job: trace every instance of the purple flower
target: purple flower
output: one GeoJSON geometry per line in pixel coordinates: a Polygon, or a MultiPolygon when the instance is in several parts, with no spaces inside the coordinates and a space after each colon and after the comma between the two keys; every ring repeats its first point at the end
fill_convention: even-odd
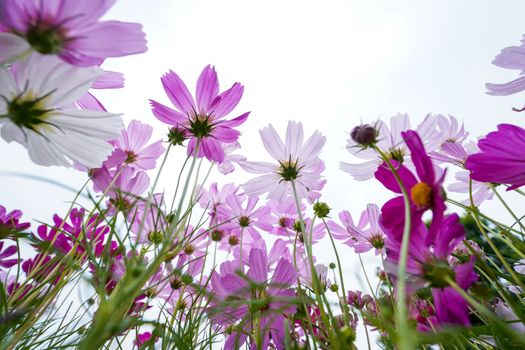
{"type": "MultiPolygon", "coordinates": [[[[231,329],[225,344],[225,349],[238,349],[247,341],[253,327],[252,321],[255,316],[259,317],[262,340],[262,349],[267,349],[270,345],[283,350],[285,333],[290,331],[284,328],[285,319],[296,312],[296,308],[294,304],[295,294],[293,287],[297,281],[297,274],[292,263],[283,258],[278,261],[271,277],[269,277],[270,265],[267,254],[266,249],[252,248],[249,253],[249,270],[244,274],[243,269],[239,267],[239,263],[234,261],[221,264],[220,271],[215,271],[211,277],[211,287],[213,295],[208,308],[209,317],[215,323],[231,329]]],[[[249,339],[250,343],[254,345],[254,339],[249,339]]]]}
{"type": "Polygon", "coordinates": [[[209,65],[202,71],[197,83],[195,100],[184,83],[175,72],[169,71],[160,79],[166,93],[176,110],[150,99],[153,113],[159,120],[174,127],[170,133],[172,142],[181,143],[185,137],[189,137],[188,155],[193,154],[199,142],[197,157],[205,157],[211,161],[222,163],[225,157],[224,146],[237,141],[240,132],[232,128],[244,123],[250,112],[245,113],[238,117],[230,120],[225,120],[226,116],[236,107],[242,97],[244,88],[240,83],[236,83],[229,89],[219,94],[219,84],[215,68],[209,65]]]}
{"type": "Polygon", "coordinates": [[[22,232],[30,227],[30,223],[26,222],[19,222],[22,216],[22,212],[19,210],[12,210],[9,214],[4,206],[0,205],[0,239],[8,237],[16,236],[16,232],[22,232]]]}
{"type": "Polygon", "coordinates": [[[63,60],[71,64],[79,66],[92,66],[99,65],[108,57],[116,57],[139,53],[146,51],[146,40],[140,24],[115,21],[98,21],[117,0],[100,0],[82,1],[68,0],[46,1],[24,0],[3,0],[0,15],[0,43],[10,43],[0,57],[3,61],[15,58],[32,49],[42,54],[57,55],[63,60]]]}
{"type": "Polygon", "coordinates": [[[152,127],[137,120],[132,120],[126,129],[122,129],[122,134],[117,138],[109,142],[115,147],[113,152],[104,163],[108,169],[110,169],[124,164],[127,166],[137,170],[141,169],[143,170],[154,169],[156,165],[156,161],[164,151],[163,147],[160,140],[156,142],[146,146],[146,144],[151,137],[153,129],[152,127]]]}
{"type": "Polygon", "coordinates": [[[81,257],[87,249],[91,250],[95,256],[100,256],[104,249],[105,235],[111,231],[109,227],[104,225],[104,220],[98,215],[93,215],[87,218],[84,209],[73,208],[70,213],[68,222],[55,214],[53,217],[54,226],[40,225],[37,230],[38,236],[42,242],[36,244],[39,250],[45,250],[47,244],[52,244],[62,254],[68,254],[71,250],[75,249],[74,254],[81,257]]]}
{"type": "Polygon", "coordinates": [[[261,175],[250,180],[242,186],[248,195],[259,195],[267,193],[267,198],[282,201],[288,197],[293,196],[291,182],[295,183],[299,198],[308,198],[312,201],[319,197],[318,193],[324,185],[325,181],[321,179],[321,173],[324,169],[324,162],[318,157],[327,139],[317,131],[305,141],[302,124],[294,121],[289,121],[286,134],[285,144],[275,130],[271,124],[260,131],[264,147],[276,162],[272,163],[264,162],[240,162],[241,167],[248,172],[261,175]]]}
{"type": "Polygon", "coordinates": [[[478,142],[480,152],[469,156],[466,161],[465,166],[471,172],[470,177],[474,180],[484,182],[489,182],[510,185],[509,190],[515,189],[525,184],[525,158],[522,151],[525,146],[525,130],[517,126],[509,124],[500,124],[497,131],[491,132],[483,139],[478,142]]]}

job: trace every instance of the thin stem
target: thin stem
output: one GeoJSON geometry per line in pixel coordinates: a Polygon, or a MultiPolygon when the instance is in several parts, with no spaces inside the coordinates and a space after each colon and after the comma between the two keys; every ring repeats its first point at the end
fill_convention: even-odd
{"type": "Polygon", "coordinates": [[[400,349],[406,350],[415,349],[414,339],[408,318],[408,311],[406,301],[406,272],[408,257],[408,248],[411,230],[411,216],[410,201],[408,192],[395,168],[389,159],[378,147],[374,146],[374,148],[381,156],[395,177],[396,181],[402,192],[404,204],[405,218],[399,263],[397,273],[397,281],[396,285],[397,295],[397,303],[396,322],[398,326],[398,333],[396,341],[400,349]]]}

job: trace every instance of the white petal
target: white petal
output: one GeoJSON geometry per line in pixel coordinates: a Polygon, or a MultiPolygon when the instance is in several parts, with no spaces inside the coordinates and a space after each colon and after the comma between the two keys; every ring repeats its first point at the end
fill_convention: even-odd
{"type": "Polygon", "coordinates": [[[25,136],[21,129],[17,126],[10,122],[6,122],[3,126],[1,130],[1,134],[2,138],[4,138],[5,141],[10,142],[14,141],[24,145],[25,143],[25,136]]]}
{"type": "Polygon", "coordinates": [[[350,174],[355,180],[362,181],[368,180],[372,178],[378,167],[380,163],[380,159],[371,161],[357,164],[352,164],[341,162],[340,165],[340,169],[350,174]]]}
{"type": "Polygon", "coordinates": [[[244,170],[250,173],[261,174],[266,174],[274,172],[279,167],[274,164],[269,163],[265,162],[254,162],[241,161],[239,164],[243,170],[244,170]]]}
{"type": "Polygon", "coordinates": [[[268,152],[274,159],[282,161],[285,160],[285,150],[284,145],[281,139],[271,124],[266,127],[260,130],[260,134],[265,148],[268,152]]]}
{"type": "Polygon", "coordinates": [[[287,128],[286,141],[285,150],[286,156],[291,155],[293,161],[298,155],[299,150],[302,145],[303,141],[303,129],[302,124],[294,121],[289,121],[287,128]]]}
{"type": "Polygon", "coordinates": [[[50,93],[50,99],[45,103],[50,107],[58,107],[68,105],[86,93],[96,79],[105,72],[97,67],[91,67],[81,68],[73,66],[63,61],[56,57],[47,55],[46,56],[34,53],[25,60],[16,63],[16,77],[19,88],[23,89],[28,83],[28,90],[32,90],[39,98],[50,93]]]}
{"type": "Polygon", "coordinates": [[[5,33],[0,33],[0,48],[1,46],[0,55],[0,64],[8,63],[15,60],[19,57],[30,51],[31,49],[30,45],[26,41],[25,39],[17,35],[11,33],[7,33],[3,32],[5,33]]]}

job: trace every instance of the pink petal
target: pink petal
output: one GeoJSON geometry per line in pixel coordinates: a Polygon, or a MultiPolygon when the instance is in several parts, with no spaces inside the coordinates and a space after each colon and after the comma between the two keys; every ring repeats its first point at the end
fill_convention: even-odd
{"type": "Polygon", "coordinates": [[[175,106],[178,110],[187,115],[192,115],[196,112],[194,100],[185,84],[176,73],[170,70],[169,72],[164,75],[161,79],[164,88],[170,100],[175,106]]]}
{"type": "Polygon", "coordinates": [[[215,68],[209,65],[204,68],[197,82],[196,93],[196,100],[199,113],[203,114],[207,114],[209,110],[211,102],[217,97],[219,90],[219,85],[215,68]]]}

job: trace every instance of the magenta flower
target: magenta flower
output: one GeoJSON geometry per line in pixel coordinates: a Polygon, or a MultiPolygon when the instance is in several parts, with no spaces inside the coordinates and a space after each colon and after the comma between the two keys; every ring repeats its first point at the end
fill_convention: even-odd
{"type": "MultiPolygon", "coordinates": [[[[423,143],[415,131],[410,130],[401,133],[404,140],[411,153],[411,157],[417,172],[419,180],[403,165],[399,165],[396,161],[392,161],[410,197],[412,226],[417,226],[423,214],[430,209],[433,214],[432,223],[427,238],[428,242],[432,242],[440,226],[446,208],[442,194],[442,184],[444,179],[444,175],[437,175],[433,164],[426,152],[423,143]]],[[[403,234],[404,222],[404,204],[403,197],[399,196],[387,202],[382,208],[382,216],[381,223],[385,229],[396,235],[400,242],[403,234]]],[[[396,193],[401,193],[401,189],[398,184],[393,174],[384,163],[375,173],[376,178],[387,188],[396,193]]]]}
{"type": "Polygon", "coordinates": [[[219,84],[215,68],[209,65],[204,68],[197,82],[196,95],[195,101],[185,84],[176,73],[170,71],[160,78],[166,93],[176,110],[150,99],[153,113],[159,120],[173,126],[170,132],[170,140],[174,143],[181,144],[184,139],[189,136],[188,155],[192,155],[199,143],[197,157],[205,157],[211,161],[222,163],[225,157],[224,146],[228,144],[236,142],[241,133],[233,128],[241,125],[247,119],[249,112],[245,113],[238,117],[230,120],[225,120],[226,116],[237,106],[242,96],[244,88],[240,83],[236,83],[229,89],[219,94],[219,84]]]}
{"type": "MultiPolygon", "coordinates": [[[[427,320],[435,325],[455,325],[470,326],[468,302],[456,291],[449,286],[448,279],[453,279],[462,289],[467,290],[478,278],[474,270],[474,257],[470,258],[467,262],[453,266],[449,264],[449,258],[461,241],[465,239],[465,232],[457,214],[451,214],[440,221],[440,226],[434,239],[430,243],[428,239],[429,232],[422,221],[418,222],[416,226],[412,229],[408,251],[407,272],[409,276],[409,291],[414,292],[426,285],[431,287],[435,310],[435,317],[427,320]]],[[[386,248],[387,254],[386,267],[391,275],[395,276],[401,248],[401,240],[394,234],[387,231],[388,238],[386,248]]],[[[427,330],[431,329],[423,327],[427,330]]]]}
{"type": "Polygon", "coordinates": [[[68,0],[46,1],[22,0],[4,0],[2,4],[2,10],[0,14],[0,43],[8,42],[7,51],[0,54],[0,59],[7,60],[15,58],[32,49],[42,54],[57,55],[63,60],[71,64],[79,66],[93,66],[101,64],[107,57],[116,57],[139,53],[146,51],[146,40],[140,24],[115,21],[98,21],[117,0],[108,0],[76,1],[68,0]]]}
{"type": "Polygon", "coordinates": [[[0,267],[7,268],[9,268],[17,264],[19,261],[17,257],[17,247],[13,245],[13,246],[5,247],[7,248],[3,250],[4,242],[0,241],[0,267]],[[11,258],[14,254],[15,256],[14,260],[13,258],[9,259],[10,256],[11,258]]]}
{"type": "Polygon", "coordinates": [[[137,120],[132,120],[126,129],[122,129],[122,133],[117,139],[109,141],[115,148],[113,152],[104,163],[108,169],[110,169],[124,164],[127,166],[137,170],[141,169],[143,170],[154,169],[156,165],[156,161],[165,150],[160,140],[156,142],[146,146],[146,144],[151,137],[153,129],[152,127],[137,120]]]}
{"type": "Polygon", "coordinates": [[[379,209],[377,205],[373,204],[368,204],[367,209],[363,212],[357,225],[353,222],[351,215],[348,211],[344,211],[339,214],[339,218],[344,227],[342,227],[331,220],[328,224],[333,233],[334,238],[342,240],[345,240],[344,243],[351,247],[353,247],[356,253],[363,253],[375,248],[375,254],[377,255],[384,248],[386,236],[379,222],[379,209]]]}
{"type": "Polygon", "coordinates": [[[319,197],[318,193],[324,185],[325,181],[321,179],[321,174],[324,169],[324,162],[318,157],[326,140],[317,130],[305,142],[302,124],[294,121],[289,121],[286,134],[286,139],[284,143],[271,124],[260,131],[264,147],[275,161],[271,163],[265,162],[240,162],[241,167],[248,172],[261,175],[250,180],[242,186],[248,195],[260,195],[266,193],[268,199],[274,199],[280,202],[293,195],[291,181],[295,183],[299,199],[308,198],[312,201],[319,197]]]}
{"type": "Polygon", "coordinates": [[[85,210],[75,208],[70,211],[68,222],[55,214],[53,217],[54,226],[40,225],[36,231],[41,242],[35,244],[39,250],[45,250],[47,245],[52,243],[54,248],[64,255],[75,249],[74,254],[81,257],[88,249],[92,251],[95,256],[100,256],[104,250],[105,236],[110,230],[109,226],[104,225],[104,221],[100,216],[96,215],[86,218],[85,210]]]}
{"type": "Polygon", "coordinates": [[[489,182],[510,185],[508,191],[525,185],[525,158],[522,151],[525,146],[525,130],[517,126],[509,124],[500,124],[497,131],[491,132],[483,139],[478,142],[480,152],[469,156],[466,161],[465,166],[471,172],[470,177],[474,180],[484,182],[489,182]]]}
{"type": "Polygon", "coordinates": [[[26,222],[19,222],[22,216],[22,212],[19,210],[12,210],[9,214],[4,206],[0,205],[0,239],[8,237],[16,236],[17,232],[22,232],[30,227],[30,223],[26,222]]]}
{"type": "MultiPolygon", "coordinates": [[[[249,271],[244,275],[243,270],[238,268],[240,264],[233,262],[221,263],[220,272],[215,271],[211,277],[211,287],[213,295],[208,308],[209,317],[213,322],[225,327],[232,326],[233,331],[228,336],[224,348],[229,350],[239,348],[248,340],[248,336],[253,328],[256,314],[259,318],[262,341],[262,350],[272,346],[278,349],[284,349],[285,332],[290,332],[283,327],[285,319],[296,312],[296,308],[294,304],[295,294],[293,287],[297,281],[297,274],[292,263],[282,257],[278,262],[272,275],[269,279],[269,262],[265,249],[251,248],[249,255],[249,271]]],[[[253,339],[249,339],[250,344],[255,344],[253,339]]]]}

